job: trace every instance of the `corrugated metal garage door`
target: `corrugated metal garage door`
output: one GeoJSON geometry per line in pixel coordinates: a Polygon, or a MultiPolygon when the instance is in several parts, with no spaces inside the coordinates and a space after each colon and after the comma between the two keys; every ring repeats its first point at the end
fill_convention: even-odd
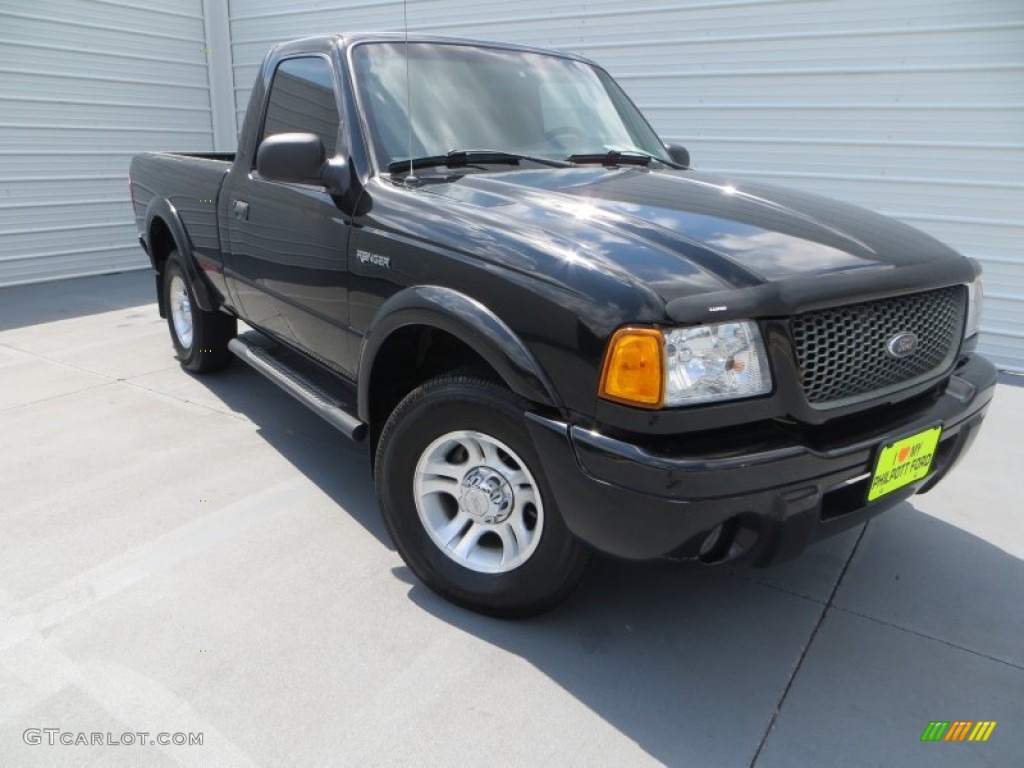
{"type": "Polygon", "coordinates": [[[136,268],[147,264],[136,240],[127,187],[128,163],[133,152],[154,149],[213,149],[205,35],[201,0],[132,3],[110,0],[47,0],[6,0],[0,7],[0,286],[136,268]]]}
{"type": "MultiPolygon", "coordinates": [[[[409,4],[409,28],[423,32],[496,38],[569,50],[597,59],[619,79],[665,138],[688,145],[699,168],[767,179],[840,198],[898,217],[931,233],[985,263],[987,297],[982,349],[1003,367],[1024,371],[1024,5],[1018,0],[804,0],[730,0],[669,3],[590,0],[586,2],[414,0],[409,4]]],[[[302,11],[289,10],[282,0],[231,0],[230,14],[237,110],[243,111],[259,60],[272,43],[285,38],[336,31],[401,29],[401,2],[362,2],[340,9],[312,2],[302,11]]]]}

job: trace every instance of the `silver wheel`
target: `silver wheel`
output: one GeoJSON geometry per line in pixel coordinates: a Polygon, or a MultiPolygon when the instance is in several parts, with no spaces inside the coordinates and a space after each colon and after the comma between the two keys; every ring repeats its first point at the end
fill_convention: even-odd
{"type": "Polygon", "coordinates": [[[539,487],[523,461],[504,443],[482,432],[463,430],[448,433],[434,440],[422,453],[417,464],[414,479],[414,498],[420,520],[432,540],[450,558],[465,568],[482,573],[504,573],[519,567],[529,559],[538,545],[544,526],[543,507],[539,487]]]}
{"type": "Polygon", "coordinates": [[[193,317],[191,304],[186,286],[180,276],[174,275],[171,281],[169,292],[170,308],[175,334],[182,347],[187,350],[191,348],[193,337],[193,317]]]}

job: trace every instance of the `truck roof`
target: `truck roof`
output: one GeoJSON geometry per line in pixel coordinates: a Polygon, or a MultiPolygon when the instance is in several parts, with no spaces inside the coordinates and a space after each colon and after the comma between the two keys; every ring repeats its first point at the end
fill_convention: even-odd
{"type": "MultiPolygon", "coordinates": [[[[358,44],[369,42],[406,42],[406,34],[399,32],[383,32],[379,33],[339,34],[311,36],[285,41],[273,47],[272,52],[279,54],[306,51],[312,48],[322,49],[335,46],[346,50],[358,44]]],[[[518,44],[469,38],[446,36],[426,35],[410,33],[407,41],[411,43],[430,43],[464,45],[555,55],[597,66],[595,62],[585,57],[562,51],[518,44]]]]}

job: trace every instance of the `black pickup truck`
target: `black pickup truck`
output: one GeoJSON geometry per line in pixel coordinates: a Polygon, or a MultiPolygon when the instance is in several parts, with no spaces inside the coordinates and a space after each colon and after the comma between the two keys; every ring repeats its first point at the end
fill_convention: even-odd
{"type": "Polygon", "coordinates": [[[140,241],[152,262],[159,301],[179,361],[191,372],[215,371],[238,356],[355,440],[369,442],[382,515],[400,554],[421,580],[448,599],[483,613],[518,617],[551,608],[578,584],[592,549],[627,558],[696,558],[712,564],[741,557],[762,566],[793,557],[810,544],[936,486],[974,439],[994,391],[995,367],[975,353],[981,297],[978,264],[901,222],[822,197],[693,171],[685,148],[664,144],[618,85],[598,66],[577,56],[509,45],[439,38],[366,35],[314,37],[278,45],[267,55],[256,80],[235,154],[146,153],[132,159],[130,181],[140,241]],[[237,319],[256,329],[238,336],[237,319]]]}

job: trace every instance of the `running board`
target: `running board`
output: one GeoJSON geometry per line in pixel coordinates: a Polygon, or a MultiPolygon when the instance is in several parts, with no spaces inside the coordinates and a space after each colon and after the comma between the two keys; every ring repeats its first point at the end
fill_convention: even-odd
{"type": "Polygon", "coordinates": [[[242,337],[237,337],[229,341],[228,347],[231,352],[289,394],[319,415],[354,441],[361,441],[365,436],[368,426],[351,414],[348,405],[332,396],[291,367],[278,359],[267,349],[242,337]]]}

